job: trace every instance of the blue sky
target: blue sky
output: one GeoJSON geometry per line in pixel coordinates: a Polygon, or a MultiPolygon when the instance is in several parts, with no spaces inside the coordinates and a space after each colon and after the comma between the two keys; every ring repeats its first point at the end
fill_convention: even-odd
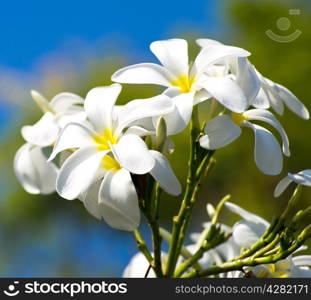
{"type": "MultiPolygon", "coordinates": [[[[68,57],[78,57],[81,50],[76,45],[80,45],[93,53],[103,52],[101,47],[103,41],[116,42],[117,48],[131,57],[148,55],[152,56],[147,49],[151,41],[173,37],[179,32],[190,31],[202,33],[202,36],[213,36],[220,27],[218,19],[219,6],[221,1],[205,0],[162,0],[152,1],[138,0],[134,1],[118,0],[111,1],[103,0],[84,0],[80,1],[68,0],[41,1],[37,0],[18,1],[14,0],[1,3],[0,18],[0,34],[1,38],[0,59],[0,82],[2,76],[6,77],[7,71],[22,72],[23,76],[29,77],[36,73],[36,67],[54,55],[68,57]],[[127,48],[131,53],[126,53],[127,48]]],[[[0,138],[5,131],[6,127],[13,123],[12,117],[12,106],[3,95],[0,89],[0,138]]]]}
{"type": "Polygon", "coordinates": [[[57,51],[63,47],[70,40],[78,39],[90,44],[94,43],[98,40],[116,35],[125,37],[134,43],[135,47],[145,50],[151,41],[167,37],[179,27],[199,29],[204,33],[210,32],[217,28],[217,21],[216,6],[219,1],[201,0],[188,1],[182,0],[133,1],[117,0],[111,1],[99,0],[77,1],[70,0],[38,1],[34,0],[22,1],[14,1],[7,1],[1,4],[0,19],[1,46],[0,55],[0,65],[12,68],[28,70],[41,57],[47,53],[57,51]]]}

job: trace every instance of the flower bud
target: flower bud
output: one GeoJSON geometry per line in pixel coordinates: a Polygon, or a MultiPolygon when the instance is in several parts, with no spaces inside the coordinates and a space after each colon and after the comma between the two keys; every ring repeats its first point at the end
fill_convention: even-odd
{"type": "Polygon", "coordinates": [[[214,216],[216,212],[214,206],[211,204],[209,203],[206,205],[207,213],[210,219],[212,219],[214,216]]]}
{"type": "Polygon", "coordinates": [[[48,101],[45,97],[35,90],[31,90],[31,95],[33,99],[39,107],[44,113],[48,112],[52,112],[53,114],[53,111],[48,101]]]}
{"type": "Polygon", "coordinates": [[[155,147],[156,150],[161,152],[162,151],[167,138],[167,129],[165,119],[162,117],[160,117],[157,122],[156,132],[155,147]]]}

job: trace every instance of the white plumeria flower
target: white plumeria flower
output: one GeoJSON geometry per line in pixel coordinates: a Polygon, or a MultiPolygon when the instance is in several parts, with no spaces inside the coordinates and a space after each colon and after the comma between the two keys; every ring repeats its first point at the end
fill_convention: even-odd
{"type": "Polygon", "coordinates": [[[54,163],[47,161],[50,151],[49,146],[53,145],[61,129],[67,122],[77,120],[82,121],[86,118],[81,105],[84,100],[80,97],[74,94],[68,93],[61,93],[57,95],[49,102],[40,94],[35,91],[30,91],[34,100],[45,113],[41,119],[35,124],[31,126],[24,126],[22,129],[22,135],[27,142],[17,152],[14,159],[14,168],[16,176],[23,187],[28,193],[35,194],[49,194],[55,192],[55,185],[58,169],[54,163]]]}
{"type": "MultiPolygon", "coordinates": [[[[267,109],[271,107],[275,110],[278,114],[283,115],[284,109],[284,105],[288,107],[291,111],[300,117],[304,119],[309,119],[309,114],[308,110],[304,105],[293,93],[283,86],[279,84],[275,83],[269,79],[264,77],[249,63],[247,58],[239,58],[237,63],[243,63],[241,70],[243,70],[243,76],[241,76],[247,84],[248,87],[243,90],[247,93],[247,89],[251,92],[247,94],[249,100],[250,104],[256,108],[263,109],[267,109]],[[251,93],[257,91],[257,93],[251,93]]],[[[215,44],[221,44],[215,40],[205,39],[200,39],[196,42],[203,48],[208,47],[215,44]]]]}
{"type": "Polygon", "coordinates": [[[290,156],[289,143],[287,136],[282,126],[272,113],[266,110],[260,109],[251,109],[239,114],[237,113],[231,113],[231,115],[220,115],[208,122],[204,130],[205,135],[200,138],[200,144],[202,148],[213,150],[226,146],[238,138],[241,134],[241,127],[249,127],[255,132],[255,148],[254,152],[256,165],[263,173],[270,175],[277,175],[282,171],[283,161],[282,151],[278,142],[271,132],[264,128],[256,124],[251,123],[250,121],[262,121],[274,127],[281,135],[283,142],[282,148],[285,156],[290,156]]]}
{"type": "Polygon", "coordinates": [[[36,91],[32,90],[31,93],[33,98],[40,108],[43,110],[44,114],[40,120],[35,124],[31,126],[23,126],[21,130],[23,138],[31,144],[43,147],[50,146],[54,144],[61,130],[67,123],[75,121],[82,122],[85,120],[85,114],[82,106],[84,102],[84,99],[77,95],[70,93],[62,93],[58,94],[49,102],[40,94],[36,91]]]}
{"type": "MultiPolygon", "coordinates": [[[[73,200],[84,194],[94,184],[99,181],[98,195],[94,199],[100,203],[102,209],[97,213],[98,217],[103,217],[113,227],[125,230],[133,230],[139,225],[139,212],[137,195],[130,174],[145,174],[149,172],[158,180],[163,187],[169,186],[165,189],[172,194],[179,194],[180,186],[165,157],[156,151],[149,151],[145,143],[138,135],[131,133],[130,125],[138,119],[153,116],[164,115],[172,111],[173,105],[164,94],[150,99],[138,100],[133,101],[119,108],[114,105],[121,90],[121,85],[115,83],[110,86],[94,88],[86,96],[84,106],[89,122],[89,126],[77,123],[71,123],[66,126],[59,137],[49,160],[54,159],[57,154],[68,149],[77,149],[65,162],[60,170],[56,183],[56,190],[64,199],[73,200]],[[119,215],[119,218],[111,218],[114,210],[114,216],[119,215]]],[[[86,204],[88,196],[84,201],[86,204]]]]}
{"type": "Polygon", "coordinates": [[[278,114],[283,115],[284,109],[284,105],[294,113],[300,117],[305,120],[309,119],[309,111],[304,105],[293,93],[283,86],[279,84],[275,83],[269,79],[264,77],[257,71],[257,74],[260,80],[261,87],[257,97],[252,104],[254,106],[260,108],[268,108],[271,106],[278,114]]]}
{"type": "MultiPolygon", "coordinates": [[[[217,65],[212,66],[206,69],[205,73],[209,76],[213,76],[229,78],[233,80],[239,86],[248,102],[250,104],[254,102],[260,89],[260,80],[258,76],[255,68],[249,61],[246,56],[230,56],[223,60],[217,62],[217,65]]],[[[195,42],[203,49],[207,49],[216,45],[220,46],[229,47],[217,41],[209,39],[199,39],[195,42]]],[[[255,107],[258,108],[269,108],[267,107],[255,107]]]]}
{"type": "Polygon", "coordinates": [[[274,191],[274,195],[275,197],[279,197],[292,182],[294,182],[298,184],[298,185],[311,186],[311,169],[307,169],[294,174],[290,173],[279,182],[274,191]]]}
{"type": "Polygon", "coordinates": [[[175,110],[170,114],[165,117],[169,135],[177,133],[183,130],[187,125],[191,117],[193,105],[212,97],[216,99],[223,105],[232,111],[237,112],[243,112],[248,106],[248,101],[239,84],[225,74],[225,70],[222,66],[218,66],[217,63],[231,57],[245,57],[251,54],[247,51],[240,48],[215,44],[201,50],[191,67],[189,66],[188,49],[187,41],[180,39],[170,39],[151,43],[150,48],[153,53],[158,59],[163,66],[151,63],[143,63],[130,66],[121,69],[113,74],[112,80],[120,83],[143,84],[154,84],[163,86],[167,88],[164,93],[170,96],[175,105],[175,110]]]}
{"type": "MultiPolygon", "coordinates": [[[[232,229],[232,236],[236,244],[243,248],[248,248],[256,242],[257,242],[262,235],[268,228],[270,226],[269,222],[258,216],[245,210],[237,205],[230,202],[226,202],[225,205],[229,210],[243,218],[243,219],[235,224],[232,229]]],[[[309,268],[311,265],[311,256],[305,255],[300,256],[291,256],[274,264],[259,265],[250,269],[256,277],[266,277],[270,278],[274,277],[278,278],[283,277],[311,277],[311,271],[309,268]]],[[[298,251],[304,250],[306,248],[301,247],[298,251]]]]}
{"type": "MultiPolygon", "coordinates": [[[[140,212],[138,202],[138,196],[129,171],[121,166],[113,157],[106,155],[102,160],[101,171],[104,177],[96,182],[82,194],[79,198],[84,204],[89,213],[98,219],[103,219],[113,228],[124,230],[131,231],[137,228],[140,222],[140,212]]],[[[175,196],[181,194],[181,186],[173,171],[170,166],[169,161],[159,151],[149,150],[149,153],[155,158],[155,165],[149,172],[151,175],[167,193],[175,196]]]]}

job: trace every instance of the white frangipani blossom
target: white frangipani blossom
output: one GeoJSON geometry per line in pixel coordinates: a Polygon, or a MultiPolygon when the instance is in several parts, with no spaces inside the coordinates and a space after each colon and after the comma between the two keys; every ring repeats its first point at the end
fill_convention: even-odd
{"type": "Polygon", "coordinates": [[[141,175],[149,172],[167,192],[177,195],[181,190],[180,185],[169,165],[168,161],[161,153],[154,151],[149,151],[145,143],[138,135],[131,133],[129,126],[138,119],[170,113],[173,109],[173,105],[164,94],[150,99],[136,100],[120,107],[114,106],[122,87],[118,83],[110,86],[100,87],[92,89],[86,96],[84,106],[89,122],[88,126],[77,123],[70,123],[64,128],[59,137],[49,160],[54,159],[57,154],[68,149],[77,149],[65,162],[61,168],[56,183],[56,190],[65,199],[71,200],[81,197],[90,212],[100,218],[104,218],[110,226],[125,230],[132,230],[138,227],[140,217],[137,194],[130,173],[141,175]],[[99,186],[92,186],[99,181],[99,186]],[[94,190],[99,192],[94,197],[94,190]]]}
{"type": "MultiPolygon", "coordinates": [[[[129,171],[122,167],[113,157],[106,155],[102,161],[102,172],[104,177],[103,181],[101,178],[91,185],[79,198],[84,204],[89,213],[98,219],[104,219],[111,227],[123,230],[131,231],[138,227],[140,220],[140,216],[138,202],[138,196],[129,171]]],[[[181,192],[181,186],[172,169],[166,157],[157,151],[149,150],[149,153],[155,158],[155,165],[149,172],[152,177],[157,181],[163,190],[172,195],[179,195],[181,192]]]]}
{"type": "Polygon", "coordinates": [[[208,122],[204,130],[205,135],[200,138],[200,144],[203,148],[213,150],[226,146],[238,138],[241,134],[241,127],[249,127],[254,131],[255,137],[255,147],[254,151],[256,166],[264,173],[270,175],[277,175],[282,171],[283,161],[282,151],[277,140],[270,131],[256,124],[251,123],[250,121],[262,121],[274,127],[281,135],[283,143],[282,147],[284,155],[289,156],[290,154],[288,138],[282,126],[272,113],[266,110],[260,109],[251,109],[239,114],[237,113],[231,113],[231,115],[220,115],[208,122]]]}
{"type": "MultiPolygon", "coordinates": [[[[262,218],[254,214],[249,212],[235,204],[228,201],[225,205],[229,210],[243,218],[243,219],[235,224],[232,229],[232,236],[236,244],[243,248],[248,248],[257,241],[268,228],[270,224],[262,218]]],[[[279,261],[274,264],[259,265],[250,269],[256,277],[266,277],[270,278],[274,277],[278,278],[291,277],[311,277],[311,256],[307,255],[302,255],[298,256],[290,256],[283,260],[279,261]]],[[[305,248],[301,248],[298,250],[302,250],[305,248]]]]}
{"type": "Polygon", "coordinates": [[[82,121],[86,118],[81,105],[85,101],[77,95],[69,93],[63,93],[57,94],[49,103],[39,92],[32,90],[31,94],[34,100],[43,111],[44,115],[36,124],[22,127],[22,135],[26,142],[17,152],[14,159],[14,168],[16,176],[26,191],[32,194],[49,194],[55,192],[55,185],[58,169],[56,165],[51,162],[46,162],[51,151],[49,148],[54,144],[61,129],[67,122],[74,121],[82,121]]]}
{"type": "MultiPolygon", "coordinates": [[[[247,94],[250,104],[256,108],[263,109],[273,108],[278,114],[283,115],[284,109],[284,105],[294,113],[303,119],[309,119],[309,111],[293,93],[283,86],[274,82],[260,74],[250,63],[247,58],[238,58],[238,60],[233,58],[231,61],[231,68],[234,63],[242,64],[239,69],[243,71],[243,76],[240,76],[247,85],[243,90],[247,93],[247,89],[256,93],[254,94],[247,94]]],[[[212,45],[222,45],[218,41],[207,39],[198,39],[197,42],[203,49],[212,45]]]]}
{"type": "Polygon", "coordinates": [[[274,195],[275,197],[279,197],[292,182],[295,182],[296,184],[311,187],[311,169],[307,169],[294,174],[290,173],[279,182],[276,187],[274,191],[274,195]]]}
{"type": "Polygon", "coordinates": [[[264,77],[257,71],[258,78],[260,79],[260,83],[261,87],[256,99],[253,101],[252,105],[259,108],[263,108],[262,105],[266,108],[272,107],[278,114],[283,115],[284,109],[284,105],[290,110],[301,118],[306,120],[309,119],[309,111],[304,105],[293,93],[283,86],[279,84],[275,83],[269,79],[264,77]]]}
{"type": "Polygon", "coordinates": [[[245,57],[251,54],[245,50],[237,47],[220,45],[215,44],[201,50],[191,67],[189,66],[188,49],[188,45],[186,41],[182,39],[172,39],[152,42],[150,48],[153,53],[158,59],[162,65],[151,63],[143,63],[130,66],[120,69],[112,75],[112,80],[121,83],[144,84],[152,84],[161,85],[167,88],[164,93],[170,96],[172,101],[175,105],[175,110],[170,114],[165,117],[169,135],[177,133],[183,130],[187,125],[191,117],[193,105],[212,97],[216,99],[223,105],[232,111],[240,113],[245,110],[249,104],[245,94],[239,84],[229,76],[227,76],[226,69],[223,65],[218,65],[219,62],[234,57],[245,57]]]}
{"type": "MultiPolygon", "coordinates": [[[[214,65],[206,69],[205,74],[212,77],[223,77],[232,79],[240,88],[248,102],[248,105],[252,104],[255,100],[260,89],[260,80],[257,74],[255,67],[251,64],[246,56],[230,56],[225,59],[219,61],[214,65]]],[[[209,39],[199,39],[195,42],[203,49],[213,48],[216,45],[226,47],[232,47],[223,44],[217,41],[209,39]]],[[[268,107],[255,107],[258,108],[269,108],[268,107]]]]}

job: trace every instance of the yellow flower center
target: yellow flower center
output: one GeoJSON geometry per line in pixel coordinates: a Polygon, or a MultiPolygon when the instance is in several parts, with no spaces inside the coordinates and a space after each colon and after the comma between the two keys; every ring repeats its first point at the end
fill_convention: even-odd
{"type": "Polygon", "coordinates": [[[119,171],[122,167],[120,165],[115,159],[108,155],[105,155],[102,160],[102,168],[106,170],[110,170],[114,172],[115,172],[119,171]]]}
{"type": "Polygon", "coordinates": [[[110,144],[116,144],[117,142],[117,137],[113,135],[113,134],[112,130],[108,129],[105,129],[102,135],[98,135],[94,136],[94,140],[97,145],[97,149],[101,151],[108,150],[110,149],[110,144]]]}
{"type": "Polygon", "coordinates": [[[231,114],[232,121],[237,125],[240,126],[244,123],[243,122],[248,120],[248,118],[242,113],[237,113],[234,112],[232,113],[231,114]]]}
{"type": "Polygon", "coordinates": [[[178,77],[178,78],[171,81],[171,84],[180,88],[180,92],[183,93],[187,93],[192,91],[192,86],[195,81],[196,81],[195,77],[193,77],[189,78],[188,74],[185,74],[178,77]]]}

